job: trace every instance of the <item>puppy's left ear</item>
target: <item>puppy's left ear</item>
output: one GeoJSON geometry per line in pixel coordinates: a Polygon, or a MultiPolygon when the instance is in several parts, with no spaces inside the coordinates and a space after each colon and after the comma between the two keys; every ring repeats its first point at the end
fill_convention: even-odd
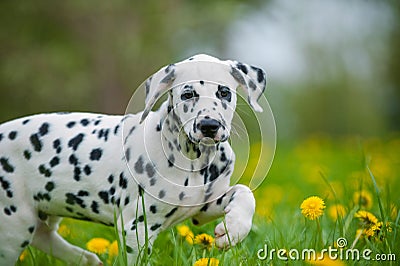
{"type": "Polygon", "coordinates": [[[245,91],[247,95],[248,102],[253,109],[258,112],[262,112],[263,111],[262,107],[258,104],[258,100],[263,93],[266,87],[266,76],[265,71],[260,68],[246,64],[235,61],[231,61],[231,74],[245,91]]]}
{"type": "Polygon", "coordinates": [[[140,123],[142,123],[149,113],[156,102],[159,98],[161,96],[168,90],[175,79],[176,78],[175,65],[171,64],[162,68],[146,80],[145,85],[146,92],[145,107],[140,120],[140,123]]]}

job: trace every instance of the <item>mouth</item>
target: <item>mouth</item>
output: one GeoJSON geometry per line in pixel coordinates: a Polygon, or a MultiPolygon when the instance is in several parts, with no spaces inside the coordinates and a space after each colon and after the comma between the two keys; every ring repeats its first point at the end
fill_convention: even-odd
{"type": "Polygon", "coordinates": [[[229,135],[225,134],[218,135],[220,134],[218,134],[212,137],[206,136],[205,136],[202,134],[194,134],[193,136],[192,132],[189,132],[189,134],[186,134],[189,140],[194,143],[197,144],[201,143],[204,144],[210,145],[211,144],[216,144],[227,141],[229,137],[229,135]],[[197,135],[199,136],[194,136],[197,135]]]}

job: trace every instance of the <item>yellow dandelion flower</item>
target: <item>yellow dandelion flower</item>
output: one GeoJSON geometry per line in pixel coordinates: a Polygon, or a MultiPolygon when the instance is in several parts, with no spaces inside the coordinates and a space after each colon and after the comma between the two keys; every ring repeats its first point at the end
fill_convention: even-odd
{"type": "Polygon", "coordinates": [[[219,260],[215,258],[202,258],[198,260],[194,263],[194,266],[218,266],[219,264],[219,260]]]}
{"type": "Polygon", "coordinates": [[[322,215],[323,215],[323,211],[326,207],[324,201],[320,198],[316,196],[311,196],[303,201],[300,207],[302,211],[301,212],[305,217],[311,220],[314,220],[322,215]]]}
{"type": "Polygon", "coordinates": [[[367,211],[359,210],[354,216],[354,217],[359,219],[362,223],[364,228],[365,227],[370,227],[373,225],[379,224],[378,223],[378,219],[371,213],[367,211]]]}
{"type": "Polygon", "coordinates": [[[197,235],[194,239],[194,243],[197,244],[201,245],[206,248],[211,248],[214,242],[214,238],[211,236],[205,233],[197,235]]]}
{"type": "Polygon", "coordinates": [[[375,224],[366,228],[363,232],[364,235],[369,238],[372,237],[377,236],[379,233],[381,229],[381,224],[383,223],[377,223],[379,224],[375,224]]]}
{"type": "Polygon", "coordinates": [[[360,190],[362,191],[356,191],[353,195],[353,199],[354,203],[362,207],[362,208],[369,209],[371,208],[373,204],[372,195],[371,193],[365,190],[360,190]]]}
{"type": "Polygon", "coordinates": [[[21,262],[25,260],[29,255],[29,253],[28,249],[24,249],[24,251],[20,254],[19,259],[21,262]]]}
{"type": "Polygon", "coordinates": [[[110,247],[110,242],[106,239],[102,238],[94,238],[87,242],[86,246],[88,250],[95,253],[100,255],[106,253],[108,250],[109,245],[110,247]]]}
{"type": "Polygon", "coordinates": [[[116,257],[118,254],[118,243],[115,239],[110,245],[108,248],[108,253],[109,257],[116,257]]]}
{"type": "Polygon", "coordinates": [[[71,232],[70,231],[69,227],[64,224],[61,224],[58,229],[57,231],[59,235],[63,236],[61,237],[66,237],[70,235],[71,232]]]}
{"type": "Polygon", "coordinates": [[[193,244],[194,236],[193,232],[192,232],[188,226],[184,225],[179,225],[181,226],[177,226],[177,230],[179,235],[183,237],[189,244],[193,244]]]}
{"type": "Polygon", "coordinates": [[[343,205],[339,204],[335,204],[335,205],[329,207],[327,211],[329,216],[335,221],[338,217],[342,217],[343,218],[346,212],[345,207],[343,205]]]}

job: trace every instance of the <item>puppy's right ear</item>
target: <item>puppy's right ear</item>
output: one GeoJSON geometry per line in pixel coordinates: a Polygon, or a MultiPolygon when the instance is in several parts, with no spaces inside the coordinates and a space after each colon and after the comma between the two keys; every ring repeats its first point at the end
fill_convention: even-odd
{"type": "Polygon", "coordinates": [[[147,79],[145,83],[146,96],[145,103],[145,107],[140,120],[140,123],[142,123],[149,113],[159,97],[163,95],[171,86],[176,77],[175,69],[177,68],[172,64],[162,68],[157,72],[147,79]]]}

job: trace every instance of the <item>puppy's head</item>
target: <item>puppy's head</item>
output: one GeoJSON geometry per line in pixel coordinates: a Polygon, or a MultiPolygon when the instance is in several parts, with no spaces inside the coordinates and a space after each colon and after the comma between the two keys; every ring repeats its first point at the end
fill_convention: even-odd
{"type": "Polygon", "coordinates": [[[170,111],[174,112],[182,127],[185,133],[192,142],[198,142],[205,138],[210,138],[217,142],[226,141],[229,137],[231,126],[231,122],[235,111],[237,98],[236,91],[237,87],[242,87],[246,92],[248,102],[255,111],[261,112],[262,110],[257,101],[265,89],[266,83],[265,73],[262,69],[235,61],[228,60],[223,61],[211,56],[200,54],[175,64],[164,67],[146,81],[146,106],[140,121],[144,120],[159,97],[164,93],[169,91],[169,95],[170,111]]]}

